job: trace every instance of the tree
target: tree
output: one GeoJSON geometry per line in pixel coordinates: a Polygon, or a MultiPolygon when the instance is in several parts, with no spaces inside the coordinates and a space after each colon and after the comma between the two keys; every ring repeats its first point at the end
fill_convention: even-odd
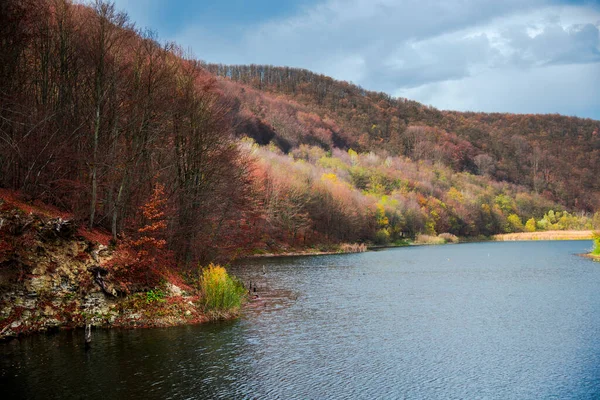
{"type": "Polygon", "coordinates": [[[510,214],[507,218],[507,220],[509,224],[511,232],[522,232],[525,228],[525,227],[522,222],[520,217],[518,215],[513,213],[514,214],[510,214]]]}
{"type": "Polygon", "coordinates": [[[525,227],[525,231],[528,232],[535,232],[536,230],[536,220],[532,217],[526,222],[525,227]]]}
{"type": "Polygon", "coordinates": [[[496,165],[494,159],[490,155],[486,154],[480,154],[474,157],[474,162],[478,172],[483,175],[492,176],[496,169],[496,165]]]}

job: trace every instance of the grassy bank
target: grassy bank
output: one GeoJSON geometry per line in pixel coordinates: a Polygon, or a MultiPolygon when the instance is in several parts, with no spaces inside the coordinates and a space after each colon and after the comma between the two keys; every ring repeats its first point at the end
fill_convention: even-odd
{"type": "Polygon", "coordinates": [[[587,256],[595,260],[600,261],[600,232],[594,232],[593,234],[594,246],[593,250],[587,256]]]}
{"type": "Polygon", "coordinates": [[[567,231],[549,231],[527,232],[504,234],[500,234],[492,236],[492,240],[499,241],[525,241],[548,240],[591,240],[593,237],[593,231],[589,230],[573,231],[565,230],[567,231]]]}

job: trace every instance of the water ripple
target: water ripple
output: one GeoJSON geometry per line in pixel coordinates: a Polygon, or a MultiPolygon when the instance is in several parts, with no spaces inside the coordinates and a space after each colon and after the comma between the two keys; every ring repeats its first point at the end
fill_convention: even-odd
{"type": "Polygon", "coordinates": [[[45,398],[270,399],[382,399],[410,398],[479,399],[600,399],[600,270],[591,261],[572,256],[590,246],[588,242],[532,243],[493,243],[400,249],[353,255],[261,260],[233,267],[234,273],[257,287],[258,300],[250,303],[239,321],[178,328],[132,331],[95,331],[93,349],[85,353],[79,332],[65,332],[52,336],[35,336],[0,346],[0,381],[3,398],[45,398]]]}

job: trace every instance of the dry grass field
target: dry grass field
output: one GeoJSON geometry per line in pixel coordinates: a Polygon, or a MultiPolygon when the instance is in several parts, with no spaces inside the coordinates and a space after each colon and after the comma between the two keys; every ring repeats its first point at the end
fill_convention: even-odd
{"type": "Polygon", "coordinates": [[[549,231],[527,232],[494,235],[492,240],[499,241],[521,241],[544,240],[591,240],[594,232],[590,230],[584,230],[582,231],[549,231]]]}

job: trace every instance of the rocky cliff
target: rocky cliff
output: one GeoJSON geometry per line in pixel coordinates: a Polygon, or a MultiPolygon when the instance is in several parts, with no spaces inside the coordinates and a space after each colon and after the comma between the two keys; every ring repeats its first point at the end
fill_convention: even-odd
{"type": "Polygon", "coordinates": [[[93,236],[102,236],[81,229],[67,218],[54,215],[46,210],[0,196],[0,339],[28,333],[53,329],[82,327],[86,325],[105,327],[163,326],[204,321],[208,319],[196,305],[197,297],[191,289],[182,285],[187,291],[165,280],[159,290],[130,292],[122,292],[113,272],[108,265],[116,250],[95,240],[93,236]]]}

